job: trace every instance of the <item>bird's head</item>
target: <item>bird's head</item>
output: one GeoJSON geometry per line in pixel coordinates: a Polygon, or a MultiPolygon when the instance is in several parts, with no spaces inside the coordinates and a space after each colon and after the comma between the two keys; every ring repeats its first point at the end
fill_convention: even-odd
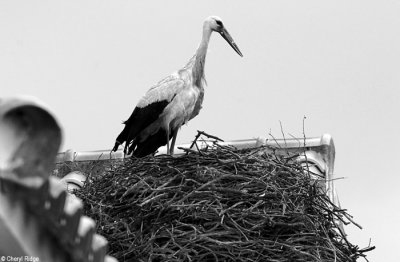
{"type": "Polygon", "coordinates": [[[243,56],[241,52],[231,36],[225,27],[222,21],[219,17],[215,16],[209,16],[205,21],[205,25],[209,26],[209,28],[213,31],[218,32],[228,43],[240,56],[243,56]]]}

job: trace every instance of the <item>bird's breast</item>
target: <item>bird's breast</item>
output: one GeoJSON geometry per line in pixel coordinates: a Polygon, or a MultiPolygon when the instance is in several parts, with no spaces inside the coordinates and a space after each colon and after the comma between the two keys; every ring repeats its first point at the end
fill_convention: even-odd
{"type": "Polygon", "coordinates": [[[198,115],[202,107],[202,105],[204,97],[204,88],[198,88],[198,95],[195,103],[194,108],[192,112],[189,120],[193,118],[198,115]]]}
{"type": "Polygon", "coordinates": [[[198,105],[202,103],[198,101],[200,96],[202,102],[202,93],[197,87],[189,86],[177,94],[168,106],[164,109],[164,115],[165,123],[173,123],[172,129],[173,128],[184,124],[188,121],[193,118],[193,113],[197,110],[198,112],[198,105]]]}

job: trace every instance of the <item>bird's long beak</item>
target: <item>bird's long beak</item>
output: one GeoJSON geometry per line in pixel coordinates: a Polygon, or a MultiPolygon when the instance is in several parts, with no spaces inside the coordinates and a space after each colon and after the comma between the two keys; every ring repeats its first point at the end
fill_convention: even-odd
{"type": "Polygon", "coordinates": [[[242,58],[243,56],[241,52],[238,47],[229,33],[226,28],[223,28],[221,32],[220,33],[221,35],[229,44],[242,58]]]}

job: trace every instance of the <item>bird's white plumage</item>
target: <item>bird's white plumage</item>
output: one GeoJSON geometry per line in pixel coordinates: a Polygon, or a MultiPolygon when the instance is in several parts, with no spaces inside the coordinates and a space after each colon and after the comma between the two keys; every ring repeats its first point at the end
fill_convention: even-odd
{"type": "MultiPolygon", "coordinates": [[[[157,121],[154,122],[142,131],[139,140],[141,142],[145,140],[149,136],[153,135],[158,132],[160,128],[173,130],[188,122],[192,118],[196,105],[201,107],[201,103],[199,100],[200,94],[204,93],[204,88],[192,84],[191,77],[183,79],[182,75],[177,72],[159,83],[148,91],[145,95],[139,102],[137,106],[140,107],[144,107],[158,101],[163,101],[165,100],[170,101],[159,116],[157,121]]],[[[196,108],[198,112],[200,109],[201,108],[196,108]]]]}
{"type": "Polygon", "coordinates": [[[176,76],[172,75],[171,76],[158,83],[147,91],[145,95],[141,98],[137,105],[137,106],[142,108],[149,105],[154,102],[166,100],[171,101],[174,96],[182,90],[185,86],[185,81],[176,76]]]}

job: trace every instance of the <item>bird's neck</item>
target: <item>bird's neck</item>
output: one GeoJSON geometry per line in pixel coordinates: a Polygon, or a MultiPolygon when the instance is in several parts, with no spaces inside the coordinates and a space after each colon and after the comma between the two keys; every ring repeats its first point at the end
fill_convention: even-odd
{"type": "Polygon", "coordinates": [[[202,85],[204,78],[204,68],[207,51],[212,31],[211,30],[208,26],[204,26],[203,31],[202,39],[194,57],[194,62],[192,70],[193,82],[194,82],[196,86],[202,86],[202,85]]]}

